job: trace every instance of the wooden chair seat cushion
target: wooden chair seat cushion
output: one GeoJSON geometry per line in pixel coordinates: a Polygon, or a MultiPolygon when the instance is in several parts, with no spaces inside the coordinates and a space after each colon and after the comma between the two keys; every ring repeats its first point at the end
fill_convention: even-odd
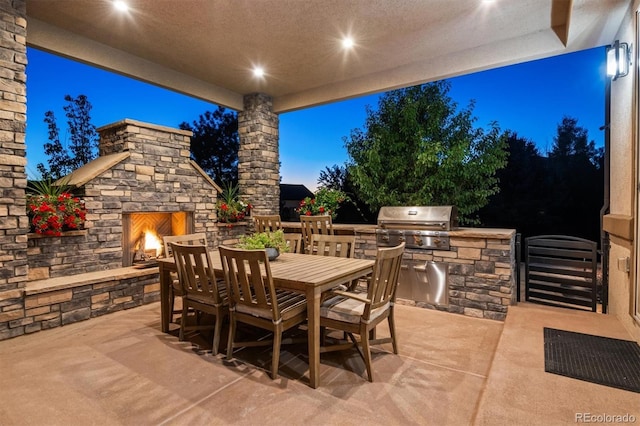
{"type": "MultiPolygon", "coordinates": [[[[321,317],[327,318],[339,321],[356,324],[361,322],[362,317],[366,303],[355,299],[338,295],[336,295],[327,299],[322,303],[320,313],[321,317]]],[[[372,310],[369,321],[371,322],[387,312],[390,302],[387,303],[373,310],[372,310]]]]}
{"type": "MultiPolygon", "coordinates": [[[[304,295],[286,290],[276,290],[276,296],[282,320],[285,321],[303,313],[306,309],[306,299],[304,295]]],[[[257,317],[271,320],[273,317],[272,309],[265,309],[244,304],[237,304],[235,308],[237,312],[251,315],[257,317]]]]}

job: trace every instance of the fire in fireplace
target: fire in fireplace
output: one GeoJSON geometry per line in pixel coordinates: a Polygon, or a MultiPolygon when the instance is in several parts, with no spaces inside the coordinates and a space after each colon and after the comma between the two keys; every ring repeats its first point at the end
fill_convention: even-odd
{"type": "Polygon", "coordinates": [[[123,261],[123,266],[141,265],[155,265],[155,259],[163,255],[163,245],[162,238],[166,236],[187,234],[193,232],[193,212],[139,212],[123,214],[123,248],[124,252],[123,261]]]}
{"type": "Polygon", "coordinates": [[[141,262],[145,263],[163,256],[163,243],[154,229],[145,229],[142,236],[139,238],[134,247],[135,251],[133,261],[134,265],[141,262]]]}

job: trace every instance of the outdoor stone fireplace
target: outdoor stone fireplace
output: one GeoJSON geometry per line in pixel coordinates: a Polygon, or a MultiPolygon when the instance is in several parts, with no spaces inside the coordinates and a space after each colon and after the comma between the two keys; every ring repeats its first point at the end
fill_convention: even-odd
{"type": "Polygon", "coordinates": [[[145,252],[139,245],[143,231],[153,229],[160,239],[166,235],[178,235],[193,232],[204,232],[211,243],[219,239],[215,206],[219,188],[200,167],[190,159],[190,132],[126,119],[100,128],[99,157],[69,175],[69,184],[84,194],[87,217],[84,230],[71,232],[59,237],[43,237],[32,235],[29,240],[29,276],[31,280],[59,277],[132,266],[136,252],[145,252]]]}

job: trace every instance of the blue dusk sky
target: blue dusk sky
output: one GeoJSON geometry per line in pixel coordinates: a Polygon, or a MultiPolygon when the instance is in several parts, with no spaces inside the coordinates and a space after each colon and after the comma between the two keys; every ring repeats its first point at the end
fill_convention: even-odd
{"type": "MultiPolygon", "coordinates": [[[[475,99],[474,115],[477,127],[485,127],[492,121],[496,121],[502,130],[510,130],[535,143],[543,155],[552,148],[558,125],[565,115],[577,118],[578,125],[587,129],[589,138],[599,146],[604,145],[604,133],[598,129],[604,124],[605,70],[605,51],[603,47],[449,79],[452,88],[449,94],[462,109],[475,99]]],[[[35,177],[37,164],[47,160],[42,147],[47,140],[47,129],[43,120],[46,110],[54,111],[61,134],[61,141],[66,141],[66,119],[63,108],[65,95],[86,95],[93,106],[91,113],[92,122],[98,127],[127,118],[176,128],[183,121],[192,122],[207,110],[215,110],[216,105],[34,49],[29,47],[27,73],[27,169],[30,177],[35,177]]],[[[315,191],[320,171],[337,164],[342,165],[348,160],[343,138],[348,136],[351,130],[364,126],[366,105],[376,108],[379,95],[371,95],[288,113],[280,114],[280,154],[282,183],[303,184],[315,191]]]]}

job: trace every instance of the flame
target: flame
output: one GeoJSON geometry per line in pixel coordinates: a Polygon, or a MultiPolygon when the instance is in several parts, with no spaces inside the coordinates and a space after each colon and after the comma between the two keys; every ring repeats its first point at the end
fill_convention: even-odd
{"type": "Polygon", "coordinates": [[[144,232],[144,251],[151,250],[155,249],[156,253],[156,257],[159,257],[163,249],[163,245],[160,239],[154,230],[150,229],[146,229],[144,232]]]}

